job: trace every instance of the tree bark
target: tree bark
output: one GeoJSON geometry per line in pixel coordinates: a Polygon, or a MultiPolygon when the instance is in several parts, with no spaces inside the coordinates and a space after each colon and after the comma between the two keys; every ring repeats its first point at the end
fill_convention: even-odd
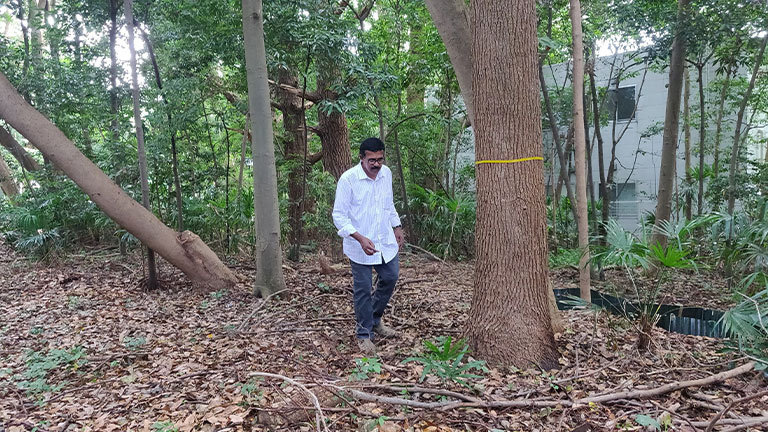
{"type": "Polygon", "coordinates": [[[303,99],[298,95],[284,90],[282,85],[296,88],[299,80],[288,70],[281,68],[278,79],[281,86],[277,86],[276,93],[277,106],[283,115],[283,127],[286,133],[286,138],[284,142],[284,156],[286,160],[291,161],[291,168],[288,174],[288,216],[289,220],[288,247],[287,258],[293,261],[299,261],[300,255],[300,246],[303,242],[302,223],[302,217],[304,212],[303,185],[303,180],[306,168],[306,164],[304,160],[304,150],[307,144],[307,137],[303,125],[303,99]]]}
{"type": "Polygon", "coordinates": [[[186,274],[192,282],[216,290],[232,287],[238,279],[195,234],[189,231],[178,234],[158,220],[155,216],[130,197],[78,150],[72,142],[52,123],[22,99],[5,76],[0,73],[0,100],[5,101],[0,106],[0,116],[30,141],[83,190],[109,217],[186,274]]]}
{"type": "MultiPolygon", "coordinates": [[[[320,133],[323,155],[323,166],[325,170],[333,175],[336,180],[348,169],[353,165],[352,161],[349,138],[349,132],[345,114],[338,111],[333,111],[329,113],[318,110],[318,128],[320,133]]],[[[319,72],[318,81],[318,91],[324,100],[334,100],[338,97],[331,88],[335,75],[334,71],[324,70],[319,72]]]]}
{"type": "Polygon", "coordinates": [[[579,263],[579,285],[581,298],[586,301],[591,301],[590,286],[590,275],[589,230],[587,204],[586,144],[584,102],[584,57],[581,8],[579,0],[570,0],[570,15],[572,26],[573,54],[573,113],[576,183],[577,216],[578,236],[578,245],[581,252],[581,257],[579,263]]]}
{"type": "MultiPolygon", "coordinates": [[[[474,354],[494,364],[524,367],[536,365],[546,370],[559,366],[548,306],[549,281],[547,263],[546,212],[542,176],[543,168],[540,160],[528,160],[517,163],[480,163],[476,166],[477,188],[476,266],[473,297],[467,331],[474,354]]],[[[531,157],[541,157],[541,111],[537,80],[537,46],[535,1],[476,0],[472,2],[474,69],[472,84],[479,103],[475,105],[476,160],[508,160],[531,157]]]]}
{"type": "Polygon", "coordinates": [[[274,149],[274,142],[264,39],[262,0],[242,0],[244,40],[249,101],[249,110],[251,117],[254,194],[256,246],[256,264],[257,270],[254,290],[264,298],[286,288],[282,269],[282,253],[280,243],[280,232],[279,209],[277,197],[277,179],[274,149]]]}
{"type": "Polygon", "coordinates": [[[38,171],[41,167],[17,141],[10,133],[0,126],[0,145],[6,148],[22,167],[24,169],[28,171],[38,171]]]}
{"type": "Polygon", "coordinates": [[[768,32],[763,38],[757,55],[755,60],[753,69],[749,84],[741,102],[737,117],[731,154],[729,172],[729,179],[727,211],[731,215],[733,215],[735,206],[736,186],[736,173],[740,148],[740,142],[741,128],[743,121],[743,116],[755,85],[756,79],[760,69],[768,41],[768,32]]]}
{"type": "Polygon", "coordinates": [[[690,98],[690,76],[688,68],[685,66],[684,79],[683,114],[684,127],[684,141],[685,183],[686,187],[685,198],[685,209],[684,211],[686,220],[691,220],[692,216],[692,196],[690,192],[690,188],[692,184],[691,173],[691,139],[690,116],[690,110],[689,106],[690,98]]]}
{"type": "MultiPolygon", "coordinates": [[[[125,0],[124,4],[125,10],[126,24],[128,32],[128,42],[130,54],[130,63],[132,82],[132,89],[133,109],[136,132],[138,158],[140,175],[142,198],[142,204],[147,210],[151,212],[147,164],[144,142],[143,125],[140,107],[140,95],[138,83],[137,63],[134,42],[134,28],[132,6],[132,0],[125,0]]],[[[157,289],[157,270],[154,252],[151,248],[147,247],[147,260],[148,270],[147,289],[157,289]]]]}
{"type": "Polygon", "coordinates": [[[0,189],[4,195],[8,197],[12,201],[15,196],[18,195],[19,191],[17,186],[13,178],[10,168],[0,154],[0,189]]]}
{"type": "Polygon", "coordinates": [[[464,0],[426,0],[426,5],[441,38],[445,46],[454,69],[469,117],[472,125],[474,125],[473,69],[473,56],[470,43],[472,36],[469,15],[464,0]]]}
{"type": "MultiPolygon", "coordinates": [[[[675,181],[675,172],[677,141],[679,130],[679,122],[684,63],[686,48],[685,35],[683,31],[689,0],[678,0],[678,10],[677,14],[675,36],[672,47],[670,64],[669,81],[663,136],[662,151],[657,198],[657,205],[655,215],[655,226],[659,227],[662,222],[670,220],[672,197],[675,181]]],[[[654,230],[651,240],[651,245],[659,244],[666,248],[667,237],[660,230],[654,230]]]]}

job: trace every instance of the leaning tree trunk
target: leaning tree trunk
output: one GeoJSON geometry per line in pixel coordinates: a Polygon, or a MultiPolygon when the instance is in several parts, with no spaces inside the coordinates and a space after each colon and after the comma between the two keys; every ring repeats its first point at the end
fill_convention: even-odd
{"type": "MultiPolygon", "coordinates": [[[[686,49],[685,36],[683,29],[683,22],[686,16],[689,0],[678,0],[678,9],[676,23],[676,32],[671,53],[668,91],[663,136],[662,151],[657,198],[657,205],[655,215],[655,226],[659,227],[662,222],[670,220],[672,198],[675,182],[675,172],[677,141],[678,137],[681,95],[683,84],[683,74],[686,49]]],[[[651,239],[651,245],[658,244],[665,248],[668,238],[659,230],[655,230],[651,239]]]]}
{"type": "Polygon", "coordinates": [[[236,277],[218,258],[198,236],[189,231],[178,233],[166,226],[151,213],[130,197],[94,164],[80,152],[70,140],[44,116],[23,100],[4,75],[0,74],[0,100],[4,101],[0,106],[0,117],[24,136],[81,188],[104,213],[149,247],[155,250],[170,263],[184,272],[193,282],[216,290],[233,286],[237,281],[236,277]]]}
{"type": "Polygon", "coordinates": [[[537,82],[537,45],[535,1],[476,0],[472,2],[474,70],[472,84],[477,100],[474,123],[476,137],[477,211],[476,242],[477,255],[473,297],[467,332],[475,355],[496,364],[524,367],[535,365],[545,370],[559,366],[548,306],[549,281],[547,259],[545,194],[542,180],[540,102],[537,82]],[[515,160],[521,158],[527,159],[516,163],[483,163],[495,160],[515,160]]]}
{"type": "Polygon", "coordinates": [[[570,0],[570,15],[572,26],[573,52],[573,113],[576,183],[578,242],[581,253],[579,264],[579,277],[580,297],[587,302],[591,301],[590,284],[590,273],[589,262],[590,258],[589,247],[589,229],[587,208],[586,159],[586,144],[584,102],[584,58],[581,9],[579,0],[570,0]]]}
{"type": "Polygon", "coordinates": [[[280,232],[279,209],[277,197],[277,182],[269,88],[268,81],[261,0],[242,0],[244,38],[249,105],[251,118],[255,221],[256,245],[256,264],[257,270],[254,290],[264,298],[285,289],[285,282],[282,270],[282,253],[280,243],[280,232]]]}
{"type": "MultiPolygon", "coordinates": [[[[136,132],[138,157],[142,197],[142,204],[147,210],[151,211],[150,203],[148,177],[147,163],[144,142],[143,125],[141,117],[140,104],[140,96],[138,84],[138,78],[134,40],[134,28],[132,6],[132,0],[125,0],[125,8],[126,24],[128,32],[128,42],[130,54],[130,63],[132,82],[132,89],[133,109],[136,132]]],[[[151,248],[147,247],[147,260],[148,270],[147,289],[153,289],[157,288],[157,270],[154,252],[151,248]]]]}
{"type": "MultiPolygon", "coordinates": [[[[599,178],[599,194],[602,201],[601,215],[602,223],[600,226],[600,233],[604,235],[604,227],[608,222],[609,213],[608,204],[608,195],[606,181],[604,161],[604,144],[601,131],[600,116],[595,80],[594,61],[589,73],[590,88],[595,136],[597,140],[598,164],[599,178]]],[[[604,244],[604,239],[601,235],[601,244],[604,244]]]]}
{"type": "Polygon", "coordinates": [[[473,55],[471,42],[472,36],[469,15],[464,0],[449,0],[445,1],[435,0],[426,0],[426,5],[441,38],[445,46],[456,74],[470,121],[474,125],[473,69],[473,55]]]}
{"type": "Polygon", "coordinates": [[[11,171],[9,167],[1,155],[0,156],[0,189],[4,195],[6,195],[11,201],[19,192],[18,188],[13,178],[11,171]]]}
{"type": "Polygon", "coordinates": [[[0,127],[0,145],[6,148],[22,167],[24,169],[28,171],[36,171],[40,170],[40,166],[18,142],[13,136],[2,127],[0,127]]]}
{"type": "Polygon", "coordinates": [[[735,206],[736,186],[736,173],[740,148],[741,129],[744,113],[755,85],[756,79],[760,69],[768,41],[768,32],[763,38],[758,54],[755,60],[754,66],[749,84],[741,102],[737,117],[734,134],[729,170],[728,197],[727,210],[730,215],[733,215],[735,206]]]}

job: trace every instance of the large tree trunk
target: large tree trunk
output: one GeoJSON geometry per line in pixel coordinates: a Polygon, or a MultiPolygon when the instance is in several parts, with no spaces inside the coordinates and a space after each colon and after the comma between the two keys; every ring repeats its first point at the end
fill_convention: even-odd
{"type": "MultiPolygon", "coordinates": [[[[125,0],[124,6],[125,10],[126,24],[128,32],[128,42],[130,54],[130,63],[132,82],[132,89],[133,109],[136,132],[138,157],[142,197],[142,204],[147,210],[151,211],[149,191],[148,175],[146,155],[144,143],[143,124],[141,116],[140,103],[140,94],[138,84],[138,78],[136,56],[134,42],[134,28],[132,6],[132,0],[125,0]]],[[[147,284],[147,289],[153,289],[157,288],[157,272],[154,251],[148,247],[147,252],[148,275],[147,284]]]]}
{"type": "Polygon", "coordinates": [[[690,96],[690,75],[687,66],[684,73],[684,93],[683,100],[684,142],[685,182],[686,189],[685,198],[685,209],[684,211],[686,220],[691,220],[692,216],[692,196],[690,192],[690,188],[692,184],[691,175],[691,139],[690,116],[689,102],[690,96]]]}
{"type": "MultiPolygon", "coordinates": [[[[686,47],[684,30],[684,20],[686,19],[689,0],[678,0],[678,9],[676,23],[676,32],[671,54],[668,91],[663,135],[662,154],[658,184],[657,203],[655,215],[655,226],[659,226],[664,221],[670,221],[672,197],[675,183],[675,172],[677,141],[679,130],[680,103],[683,84],[683,75],[686,47]]],[[[667,237],[658,230],[654,230],[651,240],[652,245],[659,244],[664,248],[667,243],[667,237]]]]}
{"type": "Polygon", "coordinates": [[[17,141],[13,136],[2,127],[0,127],[0,144],[10,152],[22,167],[24,169],[28,171],[37,171],[40,169],[40,165],[29,154],[17,141]]]}
{"type": "Polygon", "coordinates": [[[473,54],[470,42],[472,38],[469,15],[464,0],[426,0],[426,5],[445,46],[454,69],[470,120],[474,126],[473,68],[473,54]]]}
{"type": "Polygon", "coordinates": [[[282,253],[280,243],[280,232],[279,209],[277,197],[277,179],[274,149],[274,142],[264,39],[262,0],[242,0],[244,40],[249,101],[249,111],[251,116],[254,194],[256,245],[256,264],[257,270],[254,290],[264,298],[285,289],[285,282],[282,270],[282,253]]]}
{"type": "Polygon", "coordinates": [[[590,286],[590,275],[589,230],[587,205],[586,162],[586,144],[584,102],[584,55],[580,0],[570,0],[570,15],[572,26],[573,52],[573,113],[576,183],[577,216],[578,236],[578,245],[581,252],[581,257],[579,263],[579,279],[580,295],[583,300],[591,301],[590,286]]]}
{"type": "Polygon", "coordinates": [[[280,85],[276,89],[276,96],[278,108],[283,114],[283,126],[287,136],[284,142],[284,155],[286,160],[292,161],[292,167],[288,175],[288,213],[290,230],[288,236],[289,246],[287,257],[293,261],[299,261],[300,255],[300,247],[303,242],[302,218],[304,211],[304,185],[303,181],[306,169],[305,154],[307,136],[303,126],[303,99],[294,92],[288,91],[285,86],[297,89],[298,79],[289,71],[282,69],[279,74],[278,80],[280,85]]]}
{"type": "Polygon", "coordinates": [[[19,192],[18,188],[13,178],[11,171],[9,167],[1,155],[0,156],[0,189],[4,195],[6,195],[11,201],[19,192]]]}
{"type": "Polygon", "coordinates": [[[474,70],[472,83],[478,102],[475,106],[474,126],[476,136],[477,210],[476,245],[477,255],[473,297],[467,332],[475,355],[492,363],[522,367],[534,365],[546,370],[558,366],[558,356],[553,335],[548,303],[549,282],[547,260],[545,196],[542,183],[540,101],[537,85],[537,45],[535,1],[476,0],[472,2],[474,70]],[[537,158],[516,163],[482,163],[489,160],[512,160],[520,158],[537,158]],[[511,199],[499,199],[500,193],[511,199]]]}
{"type": "Polygon", "coordinates": [[[730,161],[727,211],[732,216],[735,207],[736,185],[736,173],[740,148],[741,129],[743,121],[743,116],[755,85],[756,79],[760,69],[768,41],[768,33],[766,33],[761,43],[758,54],[755,59],[753,71],[746,91],[743,96],[737,116],[730,161]]]}
{"type": "MultiPolygon", "coordinates": [[[[348,169],[353,165],[351,155],[348,125],[344,113],[335,110],[330,113],[318,110],[318,127],[320,134],[323,156],[323,166],[325,170],[333,175],[336,180],[348,169]]],[[[334,100],[338,97],[331,88],[334,79],[332,71],[324,70],[318,75],[318,91],[324,100],[334,100]]]]}
{"type": "Polygon", "coordinates": [[[58,128],[21,98],[7,79],[0,72],[0,100],[4,101],[0,106],[0,117],[22,134],[82,189],[109,217],[186,274],[192,282],[217,290],[233,286],[238,279],[194,233],[187,231],[179,234],[167,227],[151,213],[130,197],[78,150],[75,146],[58,128]]]}

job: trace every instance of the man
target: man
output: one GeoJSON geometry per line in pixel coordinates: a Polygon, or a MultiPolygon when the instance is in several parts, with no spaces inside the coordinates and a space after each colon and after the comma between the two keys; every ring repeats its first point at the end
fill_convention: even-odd
{"type": "Polygon", "coordinates": [[[339,178],[332,216],[339,235],[343,238],[343,251],[350,260],[354,283],[354,305],[356,320],[356,334],[360,350],[367,354],[375,354],[374,333],[384,337],[394,336],[396,332],[381,322],[382,315],[392,294],[399,275],[399,248],[404,244],[404,236],[399,217],[393,203],[392,180],[391,170],[384,164],[384,143],[376,138],[368,138],[362,142],[359,150],[360,164],[348,170],[339,178]],[[375,268],[378,275],[378,285],[372,295],[372,272],[375,268]]]}

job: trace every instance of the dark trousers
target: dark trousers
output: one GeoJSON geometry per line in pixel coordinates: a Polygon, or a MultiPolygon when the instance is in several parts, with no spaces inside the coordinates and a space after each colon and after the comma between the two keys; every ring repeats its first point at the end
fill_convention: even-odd
{"type": "Polygon", "coordinates": [[[356,320],[356,336],[360,339],[373,339],[373,327],[379,324],[388,302],[392,295],[399,276],[399,255],[396,255],[390,262],[374,265],[368,265],[360,264],[350,261],[354,283],[354,305],[356,320]],[[372,294],[372,272],[374,268],[378,276],[378,283],[376,289],[372,294]]]}

